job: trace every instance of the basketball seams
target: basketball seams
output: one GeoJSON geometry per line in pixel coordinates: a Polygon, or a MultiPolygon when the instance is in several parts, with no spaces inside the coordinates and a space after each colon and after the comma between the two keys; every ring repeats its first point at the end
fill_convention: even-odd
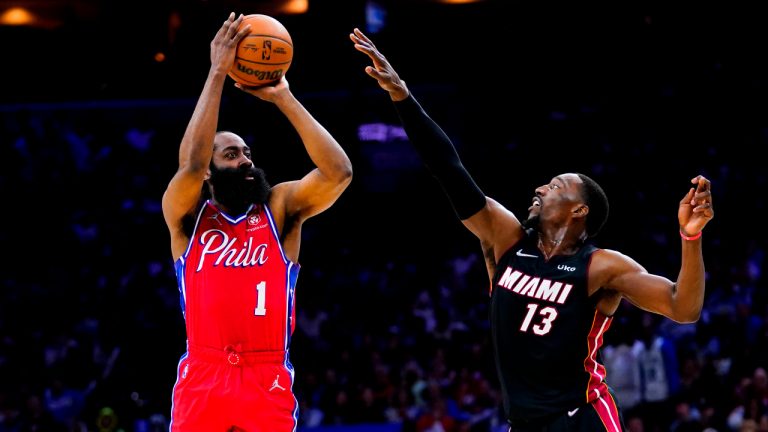
{"type": "Polygon", "coordinates": [[[256,37],[260,37],[275,40],[280,41],[286,44],[292,48],[293,48],[292,41],[272,35],[268,34],[248,34],[242,39],[246,39],[256,37]]]}
{"type": "Polygon", "coordinates": [[[287,65],[291,63],[291,61],[281,62],[277,63],[271,62],[262,62],[250,60],[238,57],[236,57],[236,60],[242,61],[242,62],[261,65],[272,66],[287,65]]]}
{"type": "Polygon", "coordinates": [[[294,47],[292,39],[286,28],[278,20],[266,15],[255,14],[246,16],[239,26],[238,30],[250,24],[252,29],[238,43],[234,63],[228,74],[232,79],[245,85],[258,86],[275,83],[281,79],[292,64],[294,47]],[[265,52],[272,58],[262,59],[265,52]]]}

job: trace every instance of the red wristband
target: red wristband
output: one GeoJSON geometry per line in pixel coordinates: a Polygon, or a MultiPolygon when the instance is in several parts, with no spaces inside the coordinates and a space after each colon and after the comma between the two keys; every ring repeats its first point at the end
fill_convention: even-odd
{"type": "Polygon", "coordinates": [[[681,229],[680,231],[680,235],[682,239],[689,241],[691,241],[699,239],[702,235],[702,232],[704,231],[700,231],[696,234],[692,236],[686,236],[681,229]]]}

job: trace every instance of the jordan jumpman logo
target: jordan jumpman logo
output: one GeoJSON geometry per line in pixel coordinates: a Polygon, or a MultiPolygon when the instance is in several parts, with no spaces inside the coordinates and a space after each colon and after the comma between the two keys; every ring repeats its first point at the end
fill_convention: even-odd
{"type": "Polygon", "coordinates": [[[287,390],[279,384],[279,374],[278,374],[275,379],[270,389],[269,390],[270,392],[276,388],[285,391],[283,390],[287,390]]]}

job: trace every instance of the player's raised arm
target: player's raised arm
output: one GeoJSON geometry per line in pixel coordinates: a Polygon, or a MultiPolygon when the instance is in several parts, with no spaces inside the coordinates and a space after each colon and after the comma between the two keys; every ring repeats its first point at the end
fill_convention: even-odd
{"type": "Polygon", "coordinates": [[[449,199],[456,214],[466,227],[482,241],[484,251],[491,246],[498,256],[521,237],[520,223],[514,215],[494,200],[487,198],[463,165],[451,140],[434,120],[427,114],[387,59],[367,36],[357,28],[349,35],[355,48],[369,57],[373,65],[366,66],[365,71],[369,76],[376,80],[381,88],[388,92],[411,143],[419,154],[424,164],[438,181],[449,199]]]}
{"type": "Polygon", "coordinates": [[[211,64],[206,81],[181,142],[179,150],[179,165],[176,173],[171,180],[163,196],[162,205],[164,217],[171,233],[171,245],[174,261],[186,250],[188,238],[183,231],[183,219],[194,210],[199,201],[203,183],[207,175],[213,151],[213,143],[217,125],[222,91],[229,69],[233,63],[237,44],[250,29],[249,25],[237,31],[243,16],[236,17],[232,12],[221,26],[210,44],[210,54],[211,64]]]}
{"type": "Polygon", "coordinates": [[[336,201],[352,180],[352,166],[349,158],[336,140],[323,125],[318,122],[293,94],[290,90],[288,80],[284,77],[274,86],[248,87],[237,84],[237,87],[262,99],[275,104],[286,117],[299,135],[310,158],[316,167],[298,181],[288,182],[275,186],[275,192],[282,196],[281,202],[287,215],[302,221],[327,209],[336,201]]]}
{"type": "Polygon", "coordinates": [[[596,266],[593,270],[597,274],[601,273],[600,268],[605,268],[607,277],[605,287],[619,292],[631,302],[642,309],[663,315],[677,322],[686,323],[694,322],[699,319],[703,304],[705,289],[705,269],[702,247],[702,231],[705,226],[714,216],[710,181],[700,175],[691,180],[694,185],[680,202],[678,212],[679,226],[682,246],[681,265],[676,281],[672,281],[664,277],[648,273],[643,267],[625,255],[612,251],[603,251],[599,259],[595,261],[596,266]]]}

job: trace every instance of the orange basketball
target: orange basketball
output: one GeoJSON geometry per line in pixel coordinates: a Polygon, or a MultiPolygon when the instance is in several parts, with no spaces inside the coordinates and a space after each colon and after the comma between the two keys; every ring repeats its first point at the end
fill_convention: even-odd
{"type": "Polygon", "coordinates": [[[240,84],[248,86],[260,86],[273,83],[281,79],[291,65],[293,54],[293,46],[291,36],[285,27],[273,17],[261,14],[252,14],[244,17],[238,30],[250,23],[251,28],[249,33],[238,43],[235,61],[228,74],[233,79],[240,84]]]}

